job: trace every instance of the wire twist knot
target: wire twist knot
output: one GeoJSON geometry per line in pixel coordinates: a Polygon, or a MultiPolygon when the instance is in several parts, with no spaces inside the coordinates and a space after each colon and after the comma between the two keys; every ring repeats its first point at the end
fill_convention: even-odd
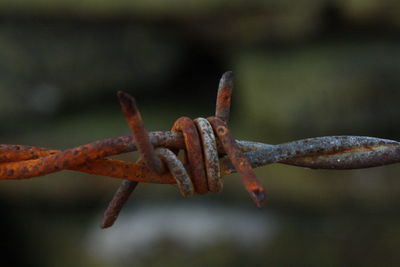
{"type": "Polygon", "coordinates": [[[187,117],[182,117],[176,120],[170,132],[147,132],[134,98],[123,92],[118,92],[119,101],[132,135],[101,140],[62,151],[48,148],[20,145],[0,145],[0,180],[25,179],[41,176],[60,171],[65,169],[122,179],[124,179],[111,201],[105,212],[101,227],[105,228],[111,226],[116,220],[121,209],[139,182],[169,184],[177,184],[179,190],[184,197],[210,192],[219,193],[223,187],[223,176],[237,171],[256,206],[261,207],[266,200],[265,193],[252,168],[278,162],[286,164],[317,169],[352,169],[379,166],[400,162],[400,143],[396,141],[372,137],[356,136],[332,136],[311,138],[275,145],[246,141],[235,140],[231,134],[227,125],[229,118],[231,98],[233,87],[233,72],[225,72],[220,81],[218,91],[215,116],[191,120],[187,117]],[[141,155],[136,163],[109,158],[114,155],[130,152],[137,150],[141,155]],[[185,151],[182,162],[178,156],[180,150],[185,151]]]}

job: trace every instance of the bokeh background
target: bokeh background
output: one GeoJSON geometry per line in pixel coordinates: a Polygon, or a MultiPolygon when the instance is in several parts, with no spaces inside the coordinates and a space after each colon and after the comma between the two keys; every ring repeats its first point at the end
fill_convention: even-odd
{"type": "MultiPolygon", "coordinates": [[[[288,1],[277,0],[135,1],[15,0],[0,2],[0,143],[23,144],[65,149],[103,138],[130,134],[116,98],[116,90],[125,90],[136,97],[148,130],[168,130],[178,116],[207,116],[213,113],[218,81],[224,71],[233,70],[236,76],[232,110],[231,129],[237,138],[276,144],[302,138],[329,135],[363,135],[394,139],[400,139],[398,101],[400,94],[400,3],[393,0],[310,0],[288,1]]],[[[399,167],[395,165],[356,171],[318,171],[276,164],[255,170],[269,192],[269,203],[262,210],[254,207],[236,174],[225,177],[224,193],[183,199],[173,186],[140,184],[113,228],[102,231],[98,226],[103,212],[120,180],[66,171],[30,180],[0,182],[0,255],[3,266],[204,266],[398,266],[400,259],[399,167]]],[[[119,158],[133,161],[137,155],[130,153],[119,158]]]]}

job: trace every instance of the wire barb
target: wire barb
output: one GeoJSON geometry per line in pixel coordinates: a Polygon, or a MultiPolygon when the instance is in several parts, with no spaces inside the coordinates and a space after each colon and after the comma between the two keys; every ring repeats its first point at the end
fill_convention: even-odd
{"type": "Polygon", "coordinates": [[[101,227],[106,228],[114,224],[120,211],[139,182],[167,184],[177,184],[179,190],[184,197],[211,192],[221,192],[223,185],[222,176],[238,171],[246,189],[257,206],[261,207],[266,201],[265,191],[252,169],[274,163],[280,163],[316,169],[358,169],[386,165],[400,162],[400,143],[396,141],[372,137],[354,136],[332,136],[311,138],[275,145],[246,141],[235,140],[226,125],[229,120],[231,97],[233,86],[233,72],[225,72],[220,80],[216,104],[215,116],[207,118],[199,118],[192,120],[187,117],[181,117],[174,123],[171,131],[161,132],[147,132],[134,98],[123,92],[118,92],[118,97],[132,136],[123,136],[101,140],[62,151],[48,148],[20,145],[0,145],[0,180],[27,179],[46,175],[66,169],[115,178],[124,180],[114,196],[105,212],[101,227]],[[111,156],[138,150],[140,157],[136,163],[112,159],[111,156]],[[185,158],[184,163],[178,159],[177,154],[180,150],[184,150],[185,158]]]}
{"type": "MultiPolygon", "coordinates": [[[[157,156],[151,143],[139,110],[136,104],[135,99],[125,92],[119,91],[117,94],[122,109],[133,137],[137,145],[137,149],[140,155],[140,158],[149,169],[159,174],[163,173],[165,169],[163,164],[159,157],[157,156]]],[[[106,210],[101,224],[101,228],[107,228],[113,225],[119,214],[119,213],[138,184],[136,181],[123,181],[114,196],[106,210]]]]}

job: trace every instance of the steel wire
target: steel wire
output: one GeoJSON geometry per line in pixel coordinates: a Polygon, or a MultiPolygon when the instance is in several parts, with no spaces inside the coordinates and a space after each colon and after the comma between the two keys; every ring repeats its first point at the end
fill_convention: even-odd
{"type": "Polygon", "coordinates": [[[233,88],[233,72],[226,72],[222,77],[219,84],[215,115],[206,119],[200,118],[193,120],[186,117],[179,118],[174,124],[171,131],[159,132],[147,132],[135,100],[123,91],[118,93],[121,107],[133,136],[124,136],[100,140],[63,151],[47,148],[22,145],[0,145],[0,180],[8,180],[25,179],[42,176],[66,169],[116,178],[124,180],[107,208],[102,224],[103,228],[111,226],[118,216],[119,212],[139,182],[149,183],[176,184],[183,196],[188,197],[196,193],[220,192],[223,186],[221,177],[235,172],[239,173],[249,194],[258,207],[262,206],[266,200],[264,189],[252,169],[274,163],[280,163],[315,169],[334,169],[338,170],[366,168],[391,164],[400,162],[400,142],[380,138],[360,136],[332,136],[309,138],[275,145],[257,142],[235,140],[227,126],[230,111],[231,95],[233,88]],[[136,163],[112,159],[112,156],[138,150],[140,157],[136,163]],[[176,155],[180,149],[186,153],[184,162],[179,161],[176,155]]]}

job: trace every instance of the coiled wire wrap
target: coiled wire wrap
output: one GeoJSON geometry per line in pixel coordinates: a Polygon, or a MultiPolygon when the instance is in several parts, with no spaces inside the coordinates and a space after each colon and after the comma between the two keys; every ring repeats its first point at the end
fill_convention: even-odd
{"type": "Polygon", "coordinates": [[[105,213],[102,227],[108,227],[113,224],[124,204],[139,182],[169,184],[177,184],[182,195],[188,197],[197,194],[221,191],[223,185],[221,176],[236,172],[240,175],[248,192],[258,207],[262,206],[265,200],[264,190],[254,173],[253,168],[277,162],[292,165],[320,169],[355,169],[386,165],[400,162],[400,143],[396,141],[372,137],[354,136],[332,136],[311,138],[275,145],[235,140],[229,132],[227,124],[229,118],[231,95],[233,87],[233,77],[231,72],[227,72],[222,77],[219,85],[215,117],[193,119],[183,117],[174,122],[173,131],[147,133],[141,116],[134,99],[124,92],[118,92],[120,103],[132,135],[100,140],[63,151],[45,148],[21,145],[0,145],[0,180],[25,179],[46,175],[66,169],[117,178],[124,180],[111,201],[105,213]],[[107,158],[114,155],[130,152],[137,150],[140,155],[139,160],[135,163],[107,158]],[[185,151],[185,159],[182,163],[176,155],[181,150],[185,151]]]}
{"type": "MultiPolygon", "coordinates": [[[[118,93],[122,110],[124,113],[141,157],[141,161],[152,171],[161,175],[165,170],[164,163],[174,178],[179,190],[184,197],[191,197],[194,193],[204,194],[210,191],[216,193],[221,191],[223,186],[220,169],[218,152],[215,133],[218,137],[223,147],[237,170],[242,177],[246,188],[258,207],[262,206],[265,199],[264,191],[260,183],[256,178],[249,162],[237,145],[234,139],[229,133],[225,122],[229,119],[229,113],[233,83],[233,77],[231,72],[227,72],[222,77],[219,85],[215,117],[206,118],[199,118],[192,120],[187,117],[179,117],[172,126],[172,132],[181,132],[185,145],[185,164],[180,162],[175,153],[165,148],[158,148],[154,150],[135,101],[132,97],[122,91],[118,93]]],[[[138,183],[133,181],[128,182],[124,181],[118,189],[105,212],[101,228],[107,228],[113,224],[126,201],[138,183]]]]}
{"type": "Polygon", "coordinates": [[[219,158],[218,155],[216,139],[211,125],[206,119],[202,118],[196,118],[194,122],[199,132],[202,143],[203,150],[204,156],[205,167],[207,178],[208,190],[212,192],[216,193],[221,191],[223,187],[223,181],[220,172],[219,158]]]}

